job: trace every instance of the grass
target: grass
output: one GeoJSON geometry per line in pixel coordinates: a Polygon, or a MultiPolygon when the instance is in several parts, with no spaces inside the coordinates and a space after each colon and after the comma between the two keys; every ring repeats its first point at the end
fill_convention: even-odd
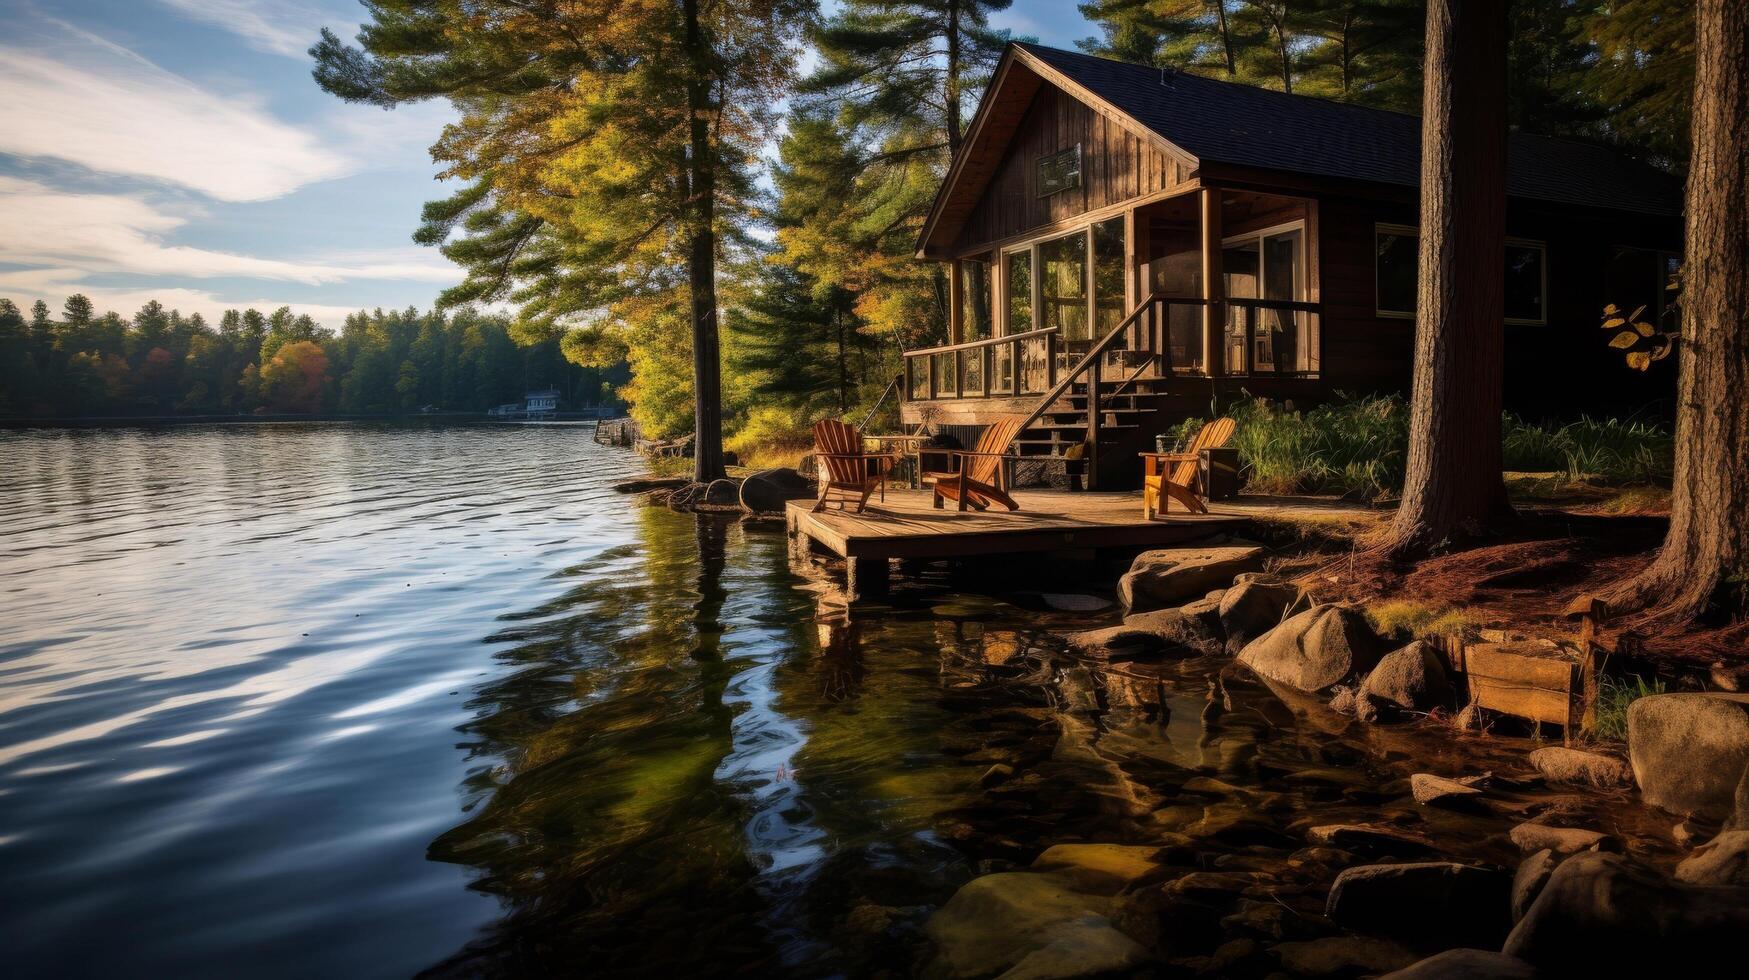
{"type": "Polygon", "coordinates": [[[1627,737],[1627,711],[1632,702],[1644,696],[1666,693],[1666,685],[1660,680],[1655,679],[1649,684],[1642,676],[1634,675],[1625,681],[1605,675],[1600,678],[1593,733],[1600,740],[1625,741],[1627,737]]]}
{"type": "MultiPolygon", "coordinates": [[[[1233,441],[1246,474],[1249,490],[1274,494],[1332,494],[1370,500],[1392,497],[1402,490],[1407,452],[1409,409],[1402,396],[1345,396],[1305,411],[1289,411],[1263,399],[1249,399],[1228,410],[1238,424],[1233,441]]],[[[1504,470],[1551,473],[1553,482],[1628,487],[1668,485],[1673,463],[1673,438],[1667,429],[1643,421],[1583,418],[1569,423],[1531,423],[1510,414],[1503,418],[1504,470]]],[[[1188,420],[1173,434],[1181,441],[1201,420],[1188,420]]]]}
{"type": "Polygon", "coordinates": [[[1366,614],[1375,631],[1382,635],[1411,639],[1418,637],[1452,635],[1473,639],[1487,620],[1477,611],[1448,605],[1408,600],[1392,600],[1368,606],[1366,614]]]}

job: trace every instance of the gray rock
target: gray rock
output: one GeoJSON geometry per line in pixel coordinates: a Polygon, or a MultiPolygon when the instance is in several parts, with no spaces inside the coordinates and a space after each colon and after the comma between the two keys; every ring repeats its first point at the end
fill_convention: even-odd
{"type": "Polygon", "coordinates": [[[1560,861],[1551,849],[1542,849],[1524,859],[1520,864],[1513,878],[1510,903],[1511,917],[1514,923],[1520,920],[1546,884],[1560,861]]]}
{"type": "Polygon", "coordinates": [[[1281,624],[1286,614],[1300,603],[1305,595],[1300,587],[1272,577],[1261,575],[1241,575],[1222,597],[1218,607],[1219,622],[1225,637],[1227,653],[1236,654],[1248,643],[1281,624]]]}
{"type": "Polygon", "coordinates": [[[1449,706],[1453,699],[1453,690],[1447,675],[1443,656],[1429,643],[1418,640],[1385,655],[1368,675],[1361,687],[1361,694],[1377,702],[1403,709],[1422,711],[1449,706]]]}
{"type": "Polygon", "coordinates": [[[1502,951],[1550,973],[1565,976],[1696,976],[1733,975],[1736,970],[1725,964],[1741,961],[1742,938],[1749,929],[1749,888],[1695,885],[1671,879],[1614,854],[1582,853],[1563,862],[1509,936],[1502,951]]]}
{"type": "Polygon", "coordinates": [[[1245,646],[1238,656],[1239,662],[1266,678],[1302,691],[1320,692],[1355,675],[1372,669],[1378,661],[1377,640],[1365,618],[1358,610],[1346,605],[1326,604],[1297,614],[1279,626],[1245,646]]]}
{"type": "Polygon", "coordinates": [[[1605,833],[1577,828],[1564,828],[1532,823],[1521,823],[1513,828],[1509,835],[1511,840],[1524,854],[1546,849],[1561,855],[1567,855],[1590,849],[1607,850],[1619,849],[1619,843],[1605,833]]]}
{"type": "Polygon", "coordinates": [[[926,973],[930,976],[945,978],[985,977],[1006,970],[1053,941],[1047,937],[1053,927],[1095,916],[1103,919],[1112,906],[1109,898],[1080,891],[1069,876],[1028,872],[1006,872],[978,877],[959,889],[940,910],[930,917],[924,930],[936,945],[936,956],[926,973]]]}
{"type": "Polygon", "coordinates": [[[1472,784],[1477,781],[1474,777],[1467,780],[1456,780],[1425,773],[1415,773],[1410,776],[1411,791],[1416,802],[1425,805],[1460,808],[1477,803],[1484,794],[1472,784]]]}
{"type": "Polygon", "coordinates": [[[1531,752],[1527,761],[1550,782],[1583,784],[1604,788],[1630,785],[1633,774],[1627,764],[1616,758],[1598,753],[1560,747],[1547,747],[1531,752]]]}
{"type": "Polygon", "coordinates": [[[1310,844],[1333,847],[1369,856],[1417,856],[1427,854],[1436,850],[1432,842],[1418,835],[1382,824],[1329,824],[1310,827],[1307,831],[1307,839],[1310,844]]]}
{"type": "Polygon", "coordinates": [[[1675,868],[1675,876],[1678,880],[1699,885],[1749,886],[1749,831],[1736,830],[1723,832],[1710,842],[1698,848],[1675,868]]]}
{"type": "Polygon", "coordinates": [[[785,467],[764,470],[751,474],[742,481],[739,490],[739,501],[747,510],[758,513],[782,512],[789,501],[814,497],[817,492],[814,484],[795,470],[785,467]]]}
{"type": "Polygon", "coordinates": [[[1645,801],[1677,815],[1697,815],[1722,820],[1733,813],[1737,788],[1749,767],[1749,694],[1709,692],[1648,695],[1631,702],[1627,714],[1630,764],[1645,801]]]}
{"type": "Polygon", "coordinates": [[[1054,610],[1074,612],[1099,612],[1111,607],[1113,601],[1090,595],[1078,594],[1045,593],[1040,596],[1046,606],[1054,610]]]}
{"type": "Polygon", "coordinates": [[[1512,877],[1503,870],[1446,862],[1351,866],[1338,875],[1329,894],[1325,913],[1342,928],[1369,934],[1380,934],[1412,944],[1436,947],[1466,946],[1495,947],[1505,938],[1512,924],[1508,916],[1512,877]]]}
{"type": "Polygon", "coordinates": [[[1135,559],[1130,570],[1120,581],[1118,591],[1119,603],[1132,613],[1168,608],[1203,596],[1212,589],[1227,587],[1239,573],[1261,570],[1265,550],[1256,546],[1225,546],[1221,547],[1164,549],[1144,552],[1135,559]]]}
{"type": "Polygon", "coordinates": [[[1071,649],[1080,654],[1120,660],[1177,658],[1203,655],[1220,650],[1219,638],[1209,631],[1203,621],[1186,615],[1178,609],[1165,609],[1126,617],[1123,625],[1069,634],[1065,637],[1071,649]]]}
{"type": "Polygon", "coordinates": [[[1535,967],[1525,961],[1495,951],[1476,949],[1450,949],[1400,970],[1385,975],[1384,980],[1537,980],[1541,975],[1535,967]]]}
{"type": "Polygon", "coordinates": [[[1218,637],[1223,635],[1219,609],[1225,590],[1217,590],[1206,597],[1186,603],[1178,608],[1179,612],[1199,623],[1211,636],[1218,637]]]}

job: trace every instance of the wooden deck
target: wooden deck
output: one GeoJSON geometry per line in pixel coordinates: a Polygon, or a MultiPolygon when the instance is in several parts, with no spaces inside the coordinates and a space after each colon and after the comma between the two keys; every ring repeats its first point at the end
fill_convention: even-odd
{"type": "Polygon", "coordinates": [[[1208,515],[1174,513],[1165,522],[1143,519],[1139,493],[1075,493],[1045,490],[1025,490],[1014,493],[1021,510],[957,511],[950,502],[944,510],[933,509],[929,491],[887,489],[885,502],[872,498],[863,514],[833,510],[811,513],[812,500],[791,501],[786,514],[790,533],[845,559],[934,559],[996,554],[1121,547],[1160,547],[1190,541],[1246,524],[1248,515],[1216,505],[1208,515]]]}

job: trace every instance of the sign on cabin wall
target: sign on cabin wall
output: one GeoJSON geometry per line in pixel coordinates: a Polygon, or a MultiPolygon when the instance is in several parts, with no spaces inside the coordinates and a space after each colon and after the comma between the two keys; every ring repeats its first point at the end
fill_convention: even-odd
{"type": "Polygon", "coordinates": [[[1036,165],[1037,196],[1042,198],[1063,191],[1079,187],[1081,182],[1081,144],[1077,143],[1070,148],[1038,158],[1036,165]]]}

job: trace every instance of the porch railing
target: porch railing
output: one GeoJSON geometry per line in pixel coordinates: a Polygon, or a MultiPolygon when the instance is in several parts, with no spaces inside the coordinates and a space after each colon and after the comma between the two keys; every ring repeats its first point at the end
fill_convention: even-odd
{"type": "Polygon", "coordinates": [[[1040,394],[1055,384],[1059,349],[1057,328],[1045,328],[1017,334],[904,352],[904,388],[907,400],[915,401],[975,397],[1016,397],[1040,394]]]}

